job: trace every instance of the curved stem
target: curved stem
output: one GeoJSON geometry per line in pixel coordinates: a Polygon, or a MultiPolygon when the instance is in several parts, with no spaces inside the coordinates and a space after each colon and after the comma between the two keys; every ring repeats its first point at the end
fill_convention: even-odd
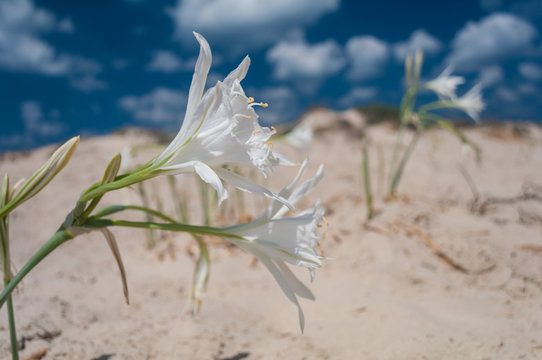
{"type": "Polygon", "coordinates": [[[60,229],[35,253],[14,277],[8,283],[0,294],[0,308],[5,303],[9,296],[21,280],[39,263],[48,255],[59,246],[66,241],[74,237],[70,232],[65,229],[60,229]]]}
{"type": "Polygon", "coordinates": [[[151,209],[143,206],[131,205],[115,205],[111,206],[108,206],[96,212],[91,218],[98,218],[122,211],[127,210],[132,210],[141,211],[149,214],[168,222],[177,223],[176,220],[156,210],[151,209]]]}
{"type": "Polygon", "coordinates": [[[391,181],[388,195],[391,197],[395,196],[396,190],[403,173],[406,164],[421,135],[422,131],[420,128],[418,128],[413,138],[412,138],[399,163],[397,169],[394,174],[391,181]]]}
{"type": "Polygon", "coordinates": [[[189,225],[177,223],[166,223],[144,222],[127,221],[125,220],[111,219],[95,218],[93,217],[88,219],[84,225],[90,228],[99,228],[111,226],[116,226],[138,228],[149,228],[161,230],[171,231],[186,232],[194,234],[208,235],[229,238],[234,238],[243,241],[247,241],[246,239],[238,235],[231,233],[229,233],[227,228],[219,228],[204,226],[189,225]]]}

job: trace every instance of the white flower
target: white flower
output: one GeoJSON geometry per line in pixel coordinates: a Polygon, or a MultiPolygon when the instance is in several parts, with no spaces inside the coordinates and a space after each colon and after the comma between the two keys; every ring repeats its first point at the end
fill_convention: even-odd
{"type": "Polygon", "coordinates": [[[465,94],[459,98],[453,100],[454,105],[464,111],[472,118],[477,122],[479,121],[479,113],[485,109],[485,104],[482,99],[481,92],[482,85],[479,83],[474,86],[465,94]]]}
{"type": "MultiPolygon", "coordinates": [[[[296,295],[313,300],[314,295],[294,274],[286,264],[305,267],[310,271],[312,281],[315,269],[320,267],[323,257],[318,254],[315,249],[319,240],[317,231],[323,219],[324,211],[318,201],[314,207],[306,210],[293,217],[282,217],[288,210],[284,205],[273,200],[264,213],[258,218],[250,222],[226,228],[225,232],[236,235],[227,239],[257,257],[269,270],[287,297],[298,307],[301,331],[304,327],[304,316],[296,295]]],[[[294,190],[294,188],[305,169],[307,162],[305,161],[295,179],[278,194],[286,199],[294,206],[302,197],[316,186],[323,176],[323,165],[318,170],[316,175],[306,181],[294,190]]]]}
{"type": "Polygon", "coordinates": [[[276,130],[258,125],[258,116],[254,110],[255,105],[267,107],[267,104],[255,103],[253,99],[246,96],[240,84],[246,75],[251,61],[247,56],[237,68],[228,75],[223,82],[219,82],[204,93],[204,89],[212,58],[208,43],[200,34],[194,33],[200,45],[200,51],[190,89],[184,121],[177,135],[165,150],[153,160],[153,164],[158,166],[159,171],[171,174],[175,174],[195,171],[203,180],[215,188],[219,196],[219,203],[227,197],[227,192],[222,183],[222,179],[243,190],[262,194],[271,198],[278,199],[278,197],[266,189],[245,178],[223,168],[223,165],[229,165],[258,168],[266,177],[268,170],[279,164],[293,164],[289,159],[273,151],[273,144],[269,140],[276,130]]]}
{"type": "Polygon", "coordinates": [[[455,99],[457,86],[464,83],[465,79],[459,76],[449,76],[452,72],[452,67],[448,66],[439,76],[429,82],[425,83],[425,87],[429,89],[434,91],[440,98],[444,98],[455,99]]]}
{"type": "Polygon", "coordinates": [[[135,169],[137,167],[136,158],[134,154],[134,149],[132,146],[128,145],[124,147],[123,148],[121,152],[121,160],[120,169],[119,171],[122,175],[122,173],[126,173],[130,171],[135,169]]]}
{"type": "Polygon", "coordinates": [[[300,152],[306,154],[310,151],[311,146],[313,137],[313,130],[311,124],[307,122],[302,122],[296,126],[288,133],[284,136],[284,140],[290,145],[300,152]]]}

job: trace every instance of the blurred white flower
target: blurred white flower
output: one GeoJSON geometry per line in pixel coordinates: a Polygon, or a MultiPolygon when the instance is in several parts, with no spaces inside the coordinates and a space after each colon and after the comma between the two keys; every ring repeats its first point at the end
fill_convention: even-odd
{"type": "MultiPolygon", "coordinates": [[[[319,242],[318,229],[323,220],[324,210],[317,201],[314,207],[306,210],[293,217],[282,217],[288,210],[284,205],[273,200],[264,213],[258,218],[250,222],[226,228],[225,232],[236,235],[227,239],[253,255],[261,261],[271,273],[287,297],[298,307],[301,331],[304,327],[304,316],[296,295],[313,300],[315,296],[293,273],[286,263],[307,268],[310,272],[312,281],[315,269],[320,267],[323,257],[318,254],[315,248],[319,242]]],[[[278,194],[287,199],[290,204],[294,205],[317,185],[323,176],[323,165],[319,168],[316,174],[298,187],[294,189],[306,167],[307,162],[305,161],[295,179],[278,194]]]]}
{"type": "Polygon", "coordinates": [[[310,150],[312,142],[313,136],[313,130],[311,125],[307,122],[302,122],[296,126],[288,133],[284,136],[284,140],[290,145],[300,152],[304,154],[308,154],[310,150]]]}
{"type": "Polygon", "coordinates": [[[165,150],[152,161],[162,173],[176,174],[194,171],[217,191],[220,203],[227,197],[227,192],[222,183],[222,179],[243,190],[262,194],[270,198],[279,199],[276,195],[250,180],[225,169],[222,165],[231,165],[257,168],[265,175],[276,164],[293,164],[289,159],[273,151],[273,144],[268,140],[276,131],[266,127],[261,127],[258,123],[258,116],[254,110],[254,106],[268,107],[266,103],[254,103],[254,99],[246,96],[240,83],[246,75],[251,61],[247,56],[237,68],[228,75],[223,82],[219,82],[204,93],[204,89],[212,58],[210,47],[204,37],[199,34],[193,33],[200,44],[200,51],[190,89],[185,117],[178,134],[165,150]]]}
{"type": "Polygon", "coordinates": [[[465,79],[460,76],[451,76],[452,71],[452,67],[448,65],[444,70],[439,76],[429,82],[425,83],[425,87],[435,92],[441,98],[455,99],[457,86],[464,83],[465,79]]]}
{"type": "Polygon", "coordinates": [[[134,155],[134,149],[132,146],[128,145],[121,150],[121,160],[120,169],[119,171],[122,175],[122,173],[126,173],[133,170],[137,167],[137,161],[134,155]]]}
{"type": "Polygon", "coordinates": [[[474,86],[466,93],[462,96],[458,98],[453,100],[454,105],[464,111],[473,119],[477,122],[479,121],[479,113],[485,109],[485,104],[482,99],[481,92],[482,87],[480,83],[479,83],[474,86]]]}

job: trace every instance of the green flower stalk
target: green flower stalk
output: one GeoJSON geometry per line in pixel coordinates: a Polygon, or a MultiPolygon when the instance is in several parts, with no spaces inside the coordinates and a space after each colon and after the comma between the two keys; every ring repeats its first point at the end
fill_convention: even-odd
{"type": "Polygon", "coordinates": [[[420,81],[423,56],[417,52],[414,61],[408,56],[405,63],[407,88],[401,103],[400,114],[400,126],[396,143],[393,152],[390,170],[388,189],[388,197],[394,197],[407,163],[422,134],[431,127],[438,126],[453,133],[465,144],[477,150],[477,147],[468,140],[465,135],[448,120],[433,111],[445,109],[456,109],[466,112],[475,122],[479,122],[479,113],[484,110],[485,106],[481,96],[481,85],[477,84],[461,97],[456,96],[456,88],[465,82],[465,78],[458,76],[452,76],[452,66],[447,67],[441,74],[431,81],[424,82],[420,81]],[[415,108],[417,95],[419,90],[433,90],[440,100],[415,108]],[[415,126],[415,131],[407,147],[403,149],[403,137],[408,124],[415,126]]]}

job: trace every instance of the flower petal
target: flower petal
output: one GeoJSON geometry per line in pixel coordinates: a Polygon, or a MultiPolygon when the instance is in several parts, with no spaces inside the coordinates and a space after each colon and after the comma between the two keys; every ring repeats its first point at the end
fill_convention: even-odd
{"type": "Polygon", "coordinates": [[[195,110],[204,93],[208,72],[209,72],[212,60],[212,54],[208,43],[202,35],[194,32],[194,36],[195,36],[200,45],[200,52],[195,66],[195,70],[190,87],[185,116],[183,123],[184,128],[187,124],[184,122],[190,121],[195,110]]]}
{"type": "Polygon", "coordinates": [[[237,188],[244,191],[263,195],[269,198],[280,202],[286,206],[293,211],[294,207],[284,198],[273,193],[264,187],[250,180],[231,171],[224,169],[215,169],[217,175],[222,179],[237,188]]]}
{"type": "Polygon", "coordinates": [[[223,83],[228,87],[231,87],[234,83],[235,80],[242,81],[245,77],[248,71],[251,62],[249,56],[246,56],[237,68],[234,70],[225,78],[223,83]]]}
{"type": "Polygon", "coordinates": [[[216,172],[208,166],[202,162],[194,162],[194,169],[203,181],[207,183],[213,187],[217,192],[219,206],[228,196],[228,194],[216,172]]]}

